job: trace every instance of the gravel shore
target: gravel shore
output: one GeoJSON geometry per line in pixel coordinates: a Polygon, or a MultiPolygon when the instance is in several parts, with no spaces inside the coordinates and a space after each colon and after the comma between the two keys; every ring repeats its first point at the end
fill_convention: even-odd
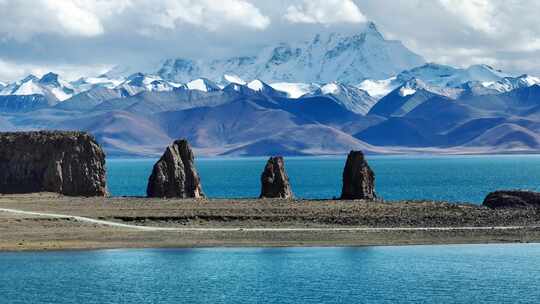
{"type": "Polygon", "coordinates": [[[515,209],[493,210],[478,205],[437,202],[392,202],[313,200],[232,199],[186,200],[135,198],[76,198],[47,193],[0,196],[0,208],[66,215],[66,217],[53,217],[0,212],[0,250],[35,250],[164,247],[231,246],[344,246],[511,242],[540,242],[540,212],[535,209],[515,209]],[[171,231],[144,231],[80,221],[70,216],[77,216],[130,225],[175,228],[171,231]],[[386,228],[382,229],[360,229],[356,228],[386,228]],[[444,229],[422,229],[439,227],[444,229]]]}

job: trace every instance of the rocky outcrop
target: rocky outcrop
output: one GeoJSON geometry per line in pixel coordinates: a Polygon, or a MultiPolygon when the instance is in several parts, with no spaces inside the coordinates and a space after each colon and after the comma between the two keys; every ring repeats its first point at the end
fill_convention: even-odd
{"type": "Polygon", "coordinates": [[[148,182],[147,193],[148,197],[175,198],[203,198],[204,196],[199,176],[194,165],[194,155],[190,146],[187,140],[184,139],[176,141],[171,145],[166,148],[165,152],[158,162],[154,165],[153,170],[148,182]]]}
{"type": "Polygon", "coordinates": [[[375,199],[376,196],[374,188],[375,176],[365,159],[364,154],[360,151],[351,151],[348,156],[343,173],[343,184],[341,198],[345,200],[354,199],[375,199]]]}
{"type": "Polygon", "coordinates": [[[285,170],[284,162],[283,157],[279,156],[274,157],[270,157],[267,163],[261,176],[261,191],[260,198],[279,198],[288,199],[293,198],[293,194],[289,183],[289,179],[285,170]]]}
{"type": "Polygon", "coordinates": [[[484,200],[483,205],[493,209],[506,208],[540,208],[540,193],[536,192],[519,190],[511,190],[509,191],[496,191],[488,194],[484,200]]]}
{"type": "Polygon", "coordinates": [[[22,132],[0,133],[0,193],[12,193],[53,192],[71,196],[107,196],[105,165],[105,154],[99,145],[91,135],[81,132],[42,131],[40,132],[22,132]]]}

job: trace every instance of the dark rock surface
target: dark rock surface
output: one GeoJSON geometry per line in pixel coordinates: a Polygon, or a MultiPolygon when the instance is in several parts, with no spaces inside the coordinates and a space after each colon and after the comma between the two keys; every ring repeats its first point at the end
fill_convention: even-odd
{"type": "Polygon", "coordinates": [[[293,198],[293,194],[289,183],[289,179],[285,169],[283,157],[279,156],[274,157],[270,157],[267,163],[261,176],[261,191],[260,198],[279,198],[288,199],[293,198]]]}
{"type": "Polygon", "coordinates": [[[27,193],[49,191],[71,196],[107,196],[105,165],[105,154],[92,135],[82,132],[39,131],[41,132],[20,132],[0,133],[0,193],[27,193]]]}
{"type": "Polygon", "coordinates": [[[509,191],[496,191],[488,194],[484,200],[483,205],[493,209],[506,208],[540,208],[540,193],[536,192],[519,190],[511,190],[509,191]]]}
{"type": "Polygon", "coordinates": [[[365,159],[364,154],[360,151],[351,151],[348,156],[343,173],[343,183],[341,199],[375,199],[376,196],[374,188],[375,176],[365,159]]]}
{"type": "Polygon", "coordinates": [[[198,174],[194,165],[194,155],[190,146],[187,140],[184,139],[175,141],[172,145],[167,147],[163,155],[158,162],[154,165],[153,170],[148,182],[147,193],[148,197],[179,198],[203,198],[204,195],[198,174]]]}

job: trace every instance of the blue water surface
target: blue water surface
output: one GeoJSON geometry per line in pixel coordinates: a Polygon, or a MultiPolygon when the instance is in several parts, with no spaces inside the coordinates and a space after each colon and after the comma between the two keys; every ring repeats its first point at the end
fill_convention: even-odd
{"type": "Polygon", "coordinates": [[[131,303],[141,304],[152,303],[277,303],[537,303],[540,296],[540,244],[512,244],[508,245],[473,245],[331,248],[272,248],[162,249],[5,253],[0,253],[0,302],[4,304],[131,303]]]}
{"type": "MultiPolygon", "coordinates": [[[[540,190],[540,155],[483,155],[481,156],[368,156],[368,160],[376,175],[376,190],[379,196],[389,200],[431,199],[444,201],[481,203],[489,192],[500,189],[519,189],[540,190]]],[[[195,161],[201,177],[204,192],[211,198],[233,198],[258,197],[260,189],[260,176],[267,158],[202,158],[195,161]]],[[[289,157],[285,159],[286,167],[295,195],[300,198],[330,198],[339,196],[341,189],[341,178],[345,157],[289,157]]],[[[109,191],[116,196],[142,196],[146,194],[147,181],[156,159],[107,159],[109,191]]]]}

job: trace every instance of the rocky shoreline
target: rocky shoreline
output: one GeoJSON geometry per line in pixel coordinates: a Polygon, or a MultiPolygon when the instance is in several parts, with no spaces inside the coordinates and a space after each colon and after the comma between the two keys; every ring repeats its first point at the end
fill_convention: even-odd
{"type": "Polygon", "coordinates": [[[22,132],[24,133],[0,133],[0,194],[0,250],[68,249],[87,248],[216,246],[338,246],[408,244],[431,244],[491,242],[521,242],[540,241],[540,194],[526,191],[498,191],[488,195],[483,205],[459,204],[426,201],[406,202],[387,202],[377,199],[375,191],[375,176],[361,151],[351,151],[344,166],[342,192],[339,200],[295,200],[282,157],[276,156],[269,159],[261,174],[261,193],[259,199],[209,199],[205,197],[201,181],[195,167],[193,152],[187,140],[177,140],[167,147],[162,157],[155,165],[148,181],[147,198],[107,198],[105,166],[105,154],[92,136],[83,132],[22,132]]]}
{"type": "Polygon", "coordinates": [[[47,193],[40,194],[8,195],[0,196],[0,207],[36,212],[52,213],[67,216],[53,218],[45,216],[27,215],[0,212],[0,250],[36,250],[160,247],[241,246],[351,246],[374,245],[533,242],[540,242],[540,210],[527,208],[515,208],[493,209],[478,205],[431,202],[399,202],[324,200],[244,199],[161,199],[139,198],[79,198],[47,193]],[[78,216],[124,224],[141,226],[173,228],[173,231],[148,231],[88,223],[76,220],[71,216],[78,216]]]}

